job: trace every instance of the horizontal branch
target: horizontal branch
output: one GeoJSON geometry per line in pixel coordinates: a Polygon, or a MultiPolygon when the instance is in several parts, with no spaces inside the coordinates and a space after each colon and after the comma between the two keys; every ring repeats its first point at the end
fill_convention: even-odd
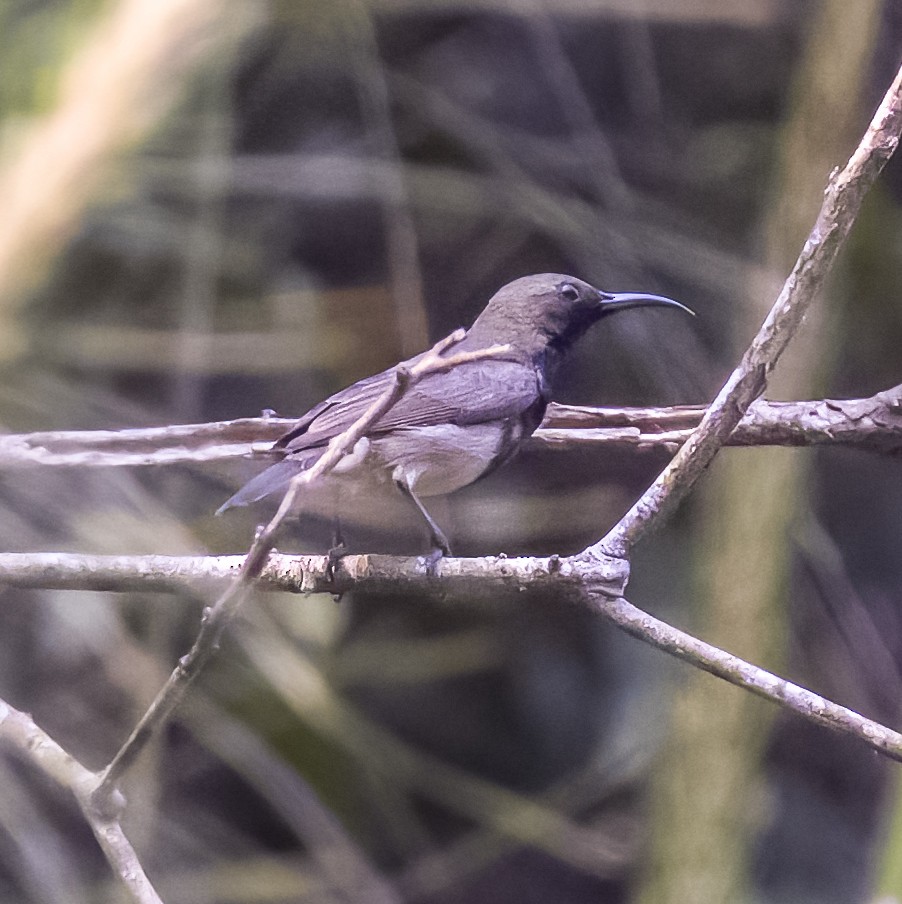
{"type": "MultiPolygon", "coordinates": [[[[515,602],[526,591],[536,590],[553,599],[589,607],[636,638],[790,710],[815,723],[855,737],[890,758],[902,762],[902,734],[692,636],[640,610],[622,597],[627,563],[614,559],[588,562],[578,557],[516,558],[491,557],[442,559],[440,576],[427,575],[421,559],[373,555],[349,555],[341,560],[330,578],[328,556],[299,556],[271,553],[256,585],[263,590],[301,593],[363,591],[374,594],[413,592],[421,599],[460,600],[462,605],[486,605],[495,608],[503,597],[515,602]]],[[[18,587],[117,591],[208,589],[229,585],[242,566],[246,557],[100,556],[51,553],[13,554],[0,554],[0,583],[18,587]]]]}
{"type": "MultiPolygon", "coordinates": [[[[209,462],[266,455],[269,445],[295,425],[296,419],[261,417],[191,425],[88,431],[56,431],[0,436],[0,469],[34,466],[139,466],[209,462]]],[[[884,453],[899,453],[902,448],[902,385],[863,399],[778,402],[760,400],[753,405],[727,441],[730,446],[786,446],[839,445],[884,453]]],[[[568,449],[578,446],[627,447],[642,450],[660,448],[672,452],[685,441],[706,412],[706,406],[681,406],[666,408],[600,408],[551,404],[542,425],[530,441],[531,448],[568,449]]]]}
{"type": "MultiPolygon", "coordinates": [[[[378,555],[349,555],[342,557],[331,577],[328,570],[329,556],[317,555],[290,555],[271,552],[256,585],[262,590],[301,593],[342,593],[355,589],[388,594],[412,591],[425,598],[440,599],[449,594],[466,595],[471,599],[495,599],[506,585],[515,593],[528,589],[544,589],[564,595],[578,593],[582,584],[582,565],[577,573],[567,560],[556,556],[538,558],[518,557],[442,558],[440,580],[427,574],[421,558],[378,555]]],[[[228,585],[238,574],[247,555],[209,556],[114,556],[61,553],[0,553],[0,585],[39,589],[113,591],[210,592],[228,585]]],[[[611,559],[604,574],[600,567],[591,578],[600,591],[619,596],[624,590],[625,564],[611,559]]]]}
{"type": "MultiPolygon", "coordinates": [[[[760,400],[754,403],[727,440],[727,446],[792,446],[839,445],[884,453],[899,453],[902,449],[902,385],[867,398],[842,400],[829,399],[787,402],[760,400]]],[[[613,409],[555,405],[536,437],[538,444],[546,447],[584,445],[627,445],[641,449],[664,448],[673,451],[687,439],[707,410],[705,406],[681,406],[666,408],[633,408],[613,409]]]]}

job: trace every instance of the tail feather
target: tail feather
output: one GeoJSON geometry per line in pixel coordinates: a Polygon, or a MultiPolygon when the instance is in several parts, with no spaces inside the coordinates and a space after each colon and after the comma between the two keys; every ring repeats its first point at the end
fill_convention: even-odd
{"type": "Polygon", "coordinates": [[[291,479],[306,468],[306,463],[295,460],[284,460],[271,466],[252,479],[221,505],[214,514],[218,515],[233,507],[244,506],[251,504],[273,494],[286,491],[291,479]]]}

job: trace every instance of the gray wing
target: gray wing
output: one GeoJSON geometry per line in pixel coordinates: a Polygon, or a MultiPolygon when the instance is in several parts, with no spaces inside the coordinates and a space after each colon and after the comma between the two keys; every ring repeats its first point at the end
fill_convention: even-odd
{"type": "MultiPolygon", "coordinates": [[[[460,365],[448,371],[429,374],[404,395],[368,432],[372,435],[398,429],[445,424],[477,424],[523,416],[526,412],[544,408],[544,385],[532,364],[512,360],[486,359],[482,361],[460,365]]],[[[393,377],[393,371],[389,370],[360,381],[326,399],[303,416],[292,429],[275,443],[271,452],[285,456],[247,483],[220,507],[218,514],[234,506],[246,505],[278,492],[284,492],[293,476],[311,465],[331,439],[345,430],[385,391],[393,377]]],[[[530,431],[542,416],[540,411],[537,417],[524,419],[531,422],[530,431]]]]}
{"type": "MultiPolygon", "coordinates": [[[[429,374],[404,395],[369,431],[372,435],[396,429],[449,423],[460,425],[481,423],[520,415],[537,403],[543,392],[534,366],[518,361],[495,359],[486,359],[457,366],[448,371],[429,374]]],[[[389,370],[354,384],[323,401],[300,419],[293,429],[277,441],[273,449],[286,451],[289,455],[324,444],[349,427],[386,390],[394,376],[389,370]]]]}

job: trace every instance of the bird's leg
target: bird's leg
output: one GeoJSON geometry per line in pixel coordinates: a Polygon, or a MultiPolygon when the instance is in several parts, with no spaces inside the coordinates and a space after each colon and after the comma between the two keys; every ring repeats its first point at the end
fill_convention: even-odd
{"type": "Polygon", "coordinates": [[[436,566],[442,557],[452,555],[449,543],[445,535],[408,484],[401,480],[396,480],[396,485],[405,496],[411,500],[427,523],[429,527],[432,549],[425,561],[427,573],[432,575],[436,574],[436,566]]]}
{"type": "Polygon", "coordinates": [[[340,515],[336,515],[333,524],[332,545],[327,552],[327,561],[325,573],[326,580],[330,583],[334,580],[335,570],[340,560],[347,554],[348,550],[344,539],[340,515]]]}

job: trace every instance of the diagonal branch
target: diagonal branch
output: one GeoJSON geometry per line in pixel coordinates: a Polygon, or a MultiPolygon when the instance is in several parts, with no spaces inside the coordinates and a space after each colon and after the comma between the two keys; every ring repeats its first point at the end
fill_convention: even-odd
{"type": "Polygon", "coordinates": [[[181,659],[156,697],[103,773],[93,796],[95,807],[105,809],[108,801],[115,793],[119,781],[181,700],[190,685],[216,652],[223,633],[264,568],[282,522],[293,511],[300,488],[334,468],[356,443],[418,380],[430,373],[449,369],[463,363],[502,355],[510,351],[507,346],[494,346],[476,351],[444,356],[445,352],[465,338],[465,330],[457,330],[417,359],[398,365],[394,372],[395,378],[381,395],[350,427],[331,441],[327,449],[312,467],[293,478],[276,514],[257,535],[235,578],[212,606],[204,609],[200,631],[191,650],[181,659]]]}
{"type": "Polygon", "coordinates": [[[741,361],[706,412],[700,424],[667,467],[613,529],[603,539],[583,551],[587,557],[603,554],[627,558],[633,544],[670,514],[691,489],[757,397],[764,391],[768,376],[798,328],[825,281],[858,214],[862,200],[898,144],[902,125],[902,73],[900,69],[874,116],[862,140],[844,168],[831,174],[819,215],[799,257],[775,303],[741,361]]]}

